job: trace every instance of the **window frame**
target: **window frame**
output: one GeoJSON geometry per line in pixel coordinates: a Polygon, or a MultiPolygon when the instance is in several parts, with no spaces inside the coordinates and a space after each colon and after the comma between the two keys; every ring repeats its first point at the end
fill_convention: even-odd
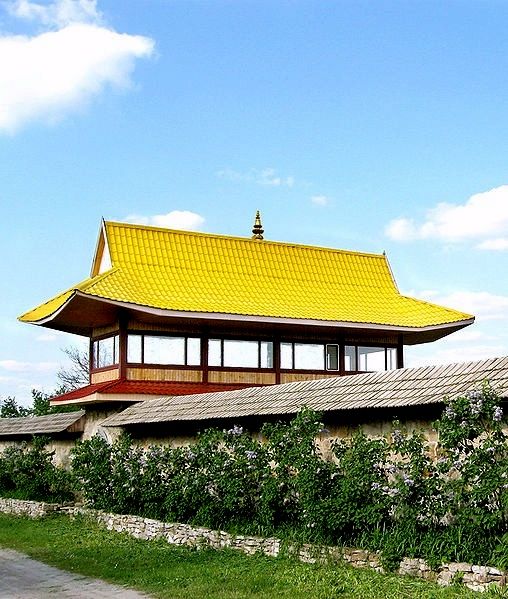
{"type": "Polygon", "coordinates": [[[200,336],[176,334],[161,334],[150,332],[127,331],[126,338],[126,348],[125,363],[127,367],[146,367],[163,368],[186,369],[202,368],[202,350],[203,340],[200,336]],[[145,362],[145,337],[183,339],[184,341],[184,364],[169,363],[145,362]],[[129,337],[139,337],[141,341],[141,361],[129,361],[129,337]],[[189,364],[189,339],[195,339],[199,340],[199,358],[197,364],[189,364]]]}
{"type": "Polygon", "coordinates": [[[303,341],[286,341],[281,340],[279,344],[279,349],[281,357],[280,364],[280,370],[286,372],[293,372],[293,371],[314,373],[321,372],[325,372],[340,373],[341,353],[341,344],[337,342],[303,341]],[[303,346],[308,345],[321,346],[323,350],[323,355],[322,368],[296,368],[296,357],[295,346],[303,346]],[[337,348],[337,368],[328,368],[328,347],[333,347],[337,348]],[[290,346],[291,356],[291,367],[283,366],[282,363],[282,345],[290,346]]]}
{"type": "Polygon", "coordinates": [[[120,356],[121,352],[120,347],[120,333],[118,330],[117,332],[90,339],[90,352],[91,356],[90,363],[90,372],[94,372],[111,369],[119,367],[121,361],[120,356]],[[101,366],[97,365],[97,359],[100,354],[100,344],[111,339],[113,343],[113,361],[106,365],[101,366]]]}
{"type": "Polygon", "coordinates": [[[214,336],[207,339],[207,362],[206,367],[210,370],[218,369],[228,371],[236,371],[240,370],[253,371],[268,371],[273,372],[275,369],[275,341],[272,339],[225,337],[214,336]],[[248,342],[257,343],[257,366],[224,366],[224,343],[229,341],[238,342],[248,342]],[[266,367],[261,365],[262,354],[261,349],[263,343],[272,344],[271,359],[272,365],[266,367]],[[210,342],[214,341],[220,342],[219,355],[220,353],[220,364],[210,364],[210,342]]]}
{"type": "Polygon", "coordinates": [[[346,347],[350,347],[354,348],[355,363],[356,369],[347,369],[344,359],[344,373],[347,374],[363,373],[382,372],[387,372],[393,370],[397,370],[399,346],[388,344],[380,345],[358,342],[353,343],[349,342],[343,345],[344,358],[346,351],[346,347]],[[384,351],[384,370],[359,370],[359,347],[366,348],[376,348],[384,351]],[[392,361],[394,364],[393,368],[388,369],[388,350],[395,351],[394,359],[392,361]]]}

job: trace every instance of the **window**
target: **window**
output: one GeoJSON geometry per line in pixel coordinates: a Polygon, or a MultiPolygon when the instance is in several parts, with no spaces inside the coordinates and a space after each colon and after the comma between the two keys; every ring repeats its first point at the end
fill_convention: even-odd
{"type": "Polygon", "coordinates": [[[104,368],[119,363],[119,335],[114,335],[116,336],[108,337],[103,339],[95,340],[92,347],[92,365],[93,369],[104,368]]]}
{"type": "Polygon", "coordinates": [[[127,362],[132,363],[142,363],[142,355],[143,335],[128,335],[127,356],[127,362]]]}
{"type": "Polygon", "coordinates": [[[293,360],[293,343],[280,343],[281,357],[281,369],[294,369],[293,360]]]}
{"type": "Polygon", "coordinates": [[[324,346],[316,344],[302,344],[297,343],[293,344],[294,358],[294,369],[313,370],[324,370],[324,346]]]}
{"type": "Polygon", "coordinates": [[[285,342],[280,344],[281,354],[281,369],[287,369],[310,370],[331,370],[335,371],[339,369],[339,346],[334,344],[325,345],[323,344],[299,343],[287,343],[285,342]]]}
{"type": "Polygon", "coordinates": [[[395,369],[397,366],[397,348],[357,346],[345,346],[345,371],[356,371],[371,372],[395,369]]]}
{"type": "Polygon", "coordinates": [[[138,334],[129,334],[127,342],[127,359],[128,363],[141,364],[172,365],[179,366],[198,366],[201,362],[200,355],[201,349],[200,339],[193,337],[162,336],[138,334]]]}
{"type": "Polygon", "coordinates": [[[396,369],[397,367],[397,349],[395,348],[387,348],[386,351],[387,351],[387,355],[386,368],[388,370],[396,369]]]}
{"type": "Polygon", "coordinates": [[[339,345],[326,345],[326,369],[328,370],[335,371],[339,370],[339,345]]]}
{"type": "Polygon", "coordinates": [[[385,370],[385,348],[375,347],[366,347],[358,346],[358,369],[362,371],[381,371],[385,370]]]}
{"type": "Polygon", "coordinates": [[[248,368],[273,368],[273,342],[252,340],[209,339],[208,363],[210,366],[225,367],[248,368]]]}
{"type": "Polygon", "coordinates": [[[355,371],[357,370],[356,347],[354,346],[345,346],[345,371],[355,371]]]}
{"type": "Polygon", "coordinates": [[[144,335],[144,363],[167,365],[185,365],[185,338],[181,337],[166,337],[152,336],[144,335]]]}
{"type": "Polygon", "coordinates": [[[208,364],[211,366],[222,366],[222,344],[221,340],[215,339],[209,339],[208,360],[208,364]]]}

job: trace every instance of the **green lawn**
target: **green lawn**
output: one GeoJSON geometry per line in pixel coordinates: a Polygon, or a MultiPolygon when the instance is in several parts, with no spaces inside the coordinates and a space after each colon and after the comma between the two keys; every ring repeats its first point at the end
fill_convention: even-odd
{"type": "MultiPolygon", "coordinates": [[[[73,521],[62,515],[35,521],[0,514],[0,546],[16,549],[44,562],[75,572],[130,586],[149,593],[155,597],[176,599],[249,598],[327,599],[332,598],[376,599],[405,598],[480,598],[478,594],[459,588],[442,588],[419,580],[375,573],[371,571],[354,569],[344,565],[326,566],[308,565],[285,559],[275,559],[258,556],[250,557],[231,551],[194,550],[174,547],[162,542],[139,541],[122,534],[112,533],[81,519],[73,521]]],[[[508,597],[508,593],[490,592],[480,597],[508,597]]]]}

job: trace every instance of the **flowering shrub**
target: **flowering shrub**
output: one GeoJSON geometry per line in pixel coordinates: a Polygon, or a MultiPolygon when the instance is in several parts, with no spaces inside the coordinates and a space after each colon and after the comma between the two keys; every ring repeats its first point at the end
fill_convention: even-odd
{"type": "Polygon", "coordinates": [[[324,459],[315,440],[323,428],[318,414],[305,408],[289,423],[264,424],[260,441],[237,425],[227,430],[213,429],[203,432],[191,446],[178,448],[154,446],[142,451],[125,435],[111,445],[98,438],[79,443],[73,453],[72,469],[88,503],[97,508],[173,521],[180,521],[214,527],[239,527],[252,532],[281,534],[289,529],[303,540],[331,543],[343,543],[382,549],[388,564],[395,565],[402,555],[425,557],[437,564],[441,559],[500,563],[508,520],[508,442],[502,428],[503,412],[496,395],[487,384],[481,390],[469,393],[446,403],[442,416],[436,425],[440,437],[437,447],[431,449],[422,435],[405,431],[397,422],[387,438],[370,439],[360,430],[350,439],[332,442],[330,459],[324,459]]]}

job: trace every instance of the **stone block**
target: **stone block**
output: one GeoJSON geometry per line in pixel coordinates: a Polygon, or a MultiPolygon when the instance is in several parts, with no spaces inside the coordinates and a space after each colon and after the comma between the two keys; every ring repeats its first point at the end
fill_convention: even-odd
{"type": "Polygon", "coordinates": [[[467,563],[456,562],[452,562],[452,563],[447,564],[449,571],[454,573],[457,572],[471,572],[472,570],[472,565],[467,563]]]}

